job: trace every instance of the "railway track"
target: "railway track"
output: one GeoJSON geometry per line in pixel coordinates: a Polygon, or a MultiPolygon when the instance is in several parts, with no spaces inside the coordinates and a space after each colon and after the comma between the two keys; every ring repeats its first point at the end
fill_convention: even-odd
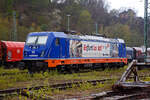
{"type": "MultiPolygon", "coordinates": [[[[4,98],[6,96],[16,94],[20,94],[21,93],[23,95],[27,96],[28,95],[27,92],[32,94],[32,90],[37,90],[43,88],[51,88],[53,91],[55,89],[64,90],[68,88],[72,88],[74,86],[72,85],[80,86],[80,84],[89,83],[93,85],[95,85],[99,83],[102,83],[103,85],[104,82],[112,80],[113,79],[105,79],[101,80],[93,80],[85,81],[71,82],[59,84],[50,85],[44,86],[39,86],[31,87],[17,88],[8,89],[4,90],[0,90],[0,98],[4,98]]],[[[41,98],[42,100],[42,97],[41,98]]]]}
{"type": "MultiPolygon", "coordinates": [[[[93,71],[93,70],[87,69],[88,70],[83,69],[85,70],[75,71],[71,71],[73,72],[67,71],[57,72],[61,74],[66,74],[79,73],[85,73],[93,71]]],[[[0,76],[12,75],[21,74],[31,74],[29,72],[25,72],[24,71],[20,72],[16,72],[12,73],[14,72],[7,73],[9,72],[4,72],[0,73],[0,76]]],[[[101,69],[97,69],[97,70],[94,71],[103,71],[101,69]]],[[[51,72],[51,70],[48,71],[51,72]]],[[[34,73],[35,72],[32,73],[33,75],[34,73]]],[[[43,73],[44,73],[44,72],[43,71],[43,73]]]]}
{"type": "MultiPolygon", "coordinates": [[[[16,73],[10,72],[12,73],[2,72],[4,73],[0,73],[0,76],[4,76],[9,75],[7,76],[11,75],[24,74],[31,74],[28,72],[14,72],[16,73]]],[[[86,73],[91,71],[80,71],[78,72],[73,72],[76,73],[86,73]]],[[[69,72],[61,72],[63,73],[59,73],[62,74],[73,74],[69,72]]],[[[32,74],[34,74],[33,72],[32,74]]]]}
{"type": "MultiPolygon", "coordinates": [[[[102,80],[94,80],[86,81],[70,82],[66,83],[58,84],[43,86],[38,86],[32,87],[26,88],[28,87],[22,88],[15,88],[3,90],[0,90],[0,99],[4,98],[4,97],[16,94],[20,94],[24,96],[30,97],[30,98],[35,97],[33,98],[37,97],[39,98],[42,100],[55,100],[55,99],[49,96],[43,95],[45,96],[40,96],[40,97],[37,95],[36,97],[36,94],[31,91],[34,90],[38,90],[42,88],[49,88],[49,87],[53,90],[55,89],[64,90],[68,88],[72,88],[73,85],[80,86],[80,84],[87,83],[91,83],[89,84],[95,85],[99,83],[103,83],[107,81],[111,81],[113,79],[104,79],[102,80]],[[29,95],[30,93],[30,96],[29,95]]],[[[143,99],[149,99],[150,97],[150,91],[149,89],[141,90],[136,89],[131,91],[130,90],[124,91],[112,91],[104,92],[96,94],[92,94],[92,95],[88,97],[80,98],[80,100],[129,100],[138,99],[136,100],[143,99]]],[[[71,100],[79,100],[77,99],[68,99],[71,100]]]]}
{"type": "Polygon", "coordinates": [[[109,92],[104,92],[97,94],[92,94],[90,100],[137,100],[146,99],[150,99],[150,92],[149,94],[150,91],[133,91],[135,92],[131,91],[133,92],[128,91],[124,92],[120,92],[108,91],[109,92]]]}
{"type": "Polygon", "coordinates": [[[139,92],[136,91],[132,92],[134,91],[130,92],[131,91],[125,92],[118,92],[112,91],[108,91],[106,92],[102,92],[97,94],[93,94],[90,96],[78,98],[66,99],[64,100],[149,100],[150,98],[150,92],[149,94],[150,91],[137,91],[139,92]]]}
{"type": "MultiPolygon", "coordinates": [[[[10,73],[4,72],[5,73],[0,73],[0,76],[12,75],[23,74],[31,74],[29,72],[25,72],[21,71],[23,72],[10,73]]],[[[85,73],[93,71],[91,70],[82,70],[77,72],[72,72],[75,73],[85,73]]],[[[138,76],[142,78],[143,77],[150,77],[150,74],[146,75],[142,75],[138,76]]],[[[73,74],[69,72],[61,72],[63,73],[59,73],[62,74],[73,74]]],[[[101,70],[94,70],[97,71],[103,71],[101,70]]],[[[130,77],[128,78],[132,78],[134,77],[130,77]]]]}
{"type": "Polygon", "coordinates": [[[23,74],[28,74],[28,72],[18,72],[16,73],[0,73],[0,76],[12,75],[23,74]]]}

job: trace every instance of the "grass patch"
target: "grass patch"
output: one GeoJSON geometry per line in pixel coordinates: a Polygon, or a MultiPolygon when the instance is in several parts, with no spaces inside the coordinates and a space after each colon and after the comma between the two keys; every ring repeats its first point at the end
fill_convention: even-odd
{"type": "MultiPolygon", "coordinates": [[[[93,71],[85,73],[81,73],[65,74],[61,74],[56,71],[46,72],[42,73],[35,73],[32,75],[28,74],[28,73],[19,74],[17,73],[21,72],[23,71],[18,69],[6,69],[0,68],[0,89],[5,89],[9,88],[22,87],[32,86],[41,85],[48,85],[52,84],[68,82],[75,81],[82,81],[91,80],[108,79],[114,79],[114,81],[117,81],[117,78],[118,80],[126,69],[128,67],[127,66],[117,69],[110,69],[108,68],[103,71],[93,71]],[[15,73],[17,74],[12,75],[8,75],[2,76],[1,73],[6,73],[4,72],[11,73],[15,73]]],[[[150,69],[139,70],[138,74],[141,75],[149,74],[150,69]]],[[[27,70],[23,70],[25,72],[27,72],[27,70]]]]}
{"type": "MultiPolygon", "coordinates": [[[[35,73],[32,75],[26,73],[22,74],[8,75],[4,76],[0,76],[0,89],[4,89],[14,87],[27,87],[39,85],[48,85],[52,84],[68,82],[75,81],[80,81],[93,80],[104,79],[108,79],[112,78],[113,79],[106,83],[106,81],[104,84],[98,83],[94,87],[92,84],[88,83],[77,85],[76,84],[72,85],[72,88],[68,88],[67,90],[63,91],[58,90],[58,89],[53,90],[49,87],[48,89],[47,87],[39,90],[34,90],[32,94],[30,93],[27,94],[36,98],[38,97],[40,100],[40,96],[53,96],[55,97],[59,95],[73,95],[77,93],[85,95],[91,92],[93,93],[93,91],[101,92],[103,91],[110,90],[112,85],[121,77],[125,70],[126,70],[127,66],[125,66],[125,67],[117,69],[106,69],[103,71],[93,71],[85,73],[81,73],[65,74],[61,74],[56,71],[40,73],[35,73]]],[[[149,73],[150,69],[144,69],[138,71],[138,75],[150,75],[149,73]]],[[[12,71],[8,71],[10,73],[17,73],[21,71],[17,69],[9,69],[12,71]]],[[[150,77],[145,77],[147,78],[143,78],[143,81],[150,81],[150,77]]],[[[19,100],[25,99],[27,98],[20,96],[22,95],[18,95],[19,100]]],[[[6,71],[7,73],[7,69],[0,68],[0,72],[4,71],[5,73],[6,71]]],[[[129,79],[128,81],[134,81],[129,79]]]]}
{"type": "Polygon", "coordinates": [[[27,92],[28,96],[36,99],[40,99],[40,97],[46,97],[44,98],[48,97],[52,97],[56,98],[55,97],[57,98],[58,95],[64,95],[62,96],[67,95],[73,95],[77,93],[78,92],[85,96],[85,95],[89,95],[84,93],[82,94],[83,91],[85,91],[89,93],[93,92],[96,88],[97,90],[101,91],[105,91],[106,88],[106,91],[109,87],[109,90],[114,82],[113,81],[109,81],[109,83],[103,83],[105,84],[99,83],[95,84],[97,85],[92,85],[92,84],[87,82],[78,84],[77,86],[77,84],[73,84],[72,87],[73,88],[68,88],[65,90],[53,89],[50,87],[48,88],[46,87],[42,89],[37,90],[33,90],[31,94],[31,92],[27,92]]]}
{"type": "MultiPolygon", "coordinates": [[[[81,73],[65,74],[61,74],[56,71],[48,72],[49,71],[42,73],[35,73],[32,75],[31,75],[27,73],[20,74],[18,73],[23,71],[22,70],[16,69],[6,69],[0,68],[0,74],[5,72],[10,73],[17,73],[13,75],[8,75],[2,76],[1,74],[0,79],[1,86],[0,84],[0,89],[3,89],[15,87],[26,87],[30,85],[32,86],[39,85],[47,85],[57,83],[74,81],[78,81],[83,80],[83,81],[90,80],[94,80],[110,78],[115,78],[121,75],[123,71],[121,71],[125,68],[115,69],[106,69],[103,71],[93,71],[85,73],[81,73]]],[[[24,72],[27,72],[27,70],[24,70],[24,72]]]]}

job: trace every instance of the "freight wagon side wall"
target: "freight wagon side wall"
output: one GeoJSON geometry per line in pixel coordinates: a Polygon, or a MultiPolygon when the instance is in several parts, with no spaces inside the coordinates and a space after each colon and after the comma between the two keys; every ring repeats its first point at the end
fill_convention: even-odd
{"type": "Polygon", "coordinates": [[[17,42],[7,41],[3,41],[3,42],[7,49],[5,52],[7,53],[5,53],[6,55],[6,62],[12,62],[21,61],[23,58],[23,52],[24,46],[24,42],[17,42]]]}

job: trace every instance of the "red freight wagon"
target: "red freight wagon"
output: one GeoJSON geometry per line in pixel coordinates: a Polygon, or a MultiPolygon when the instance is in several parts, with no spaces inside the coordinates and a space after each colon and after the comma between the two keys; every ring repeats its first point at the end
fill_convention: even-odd
{"type": "Polygon", "coordinates": [[[23,51],[25,42],[24,44],[24,42],[20,42],[8,41],[0,41],[0,56],[1,58],[0,59],[2,64],[9,67],[9,66],[13,66],[17,64],[19,64],[17,63],[23,59],[23,51]]]}

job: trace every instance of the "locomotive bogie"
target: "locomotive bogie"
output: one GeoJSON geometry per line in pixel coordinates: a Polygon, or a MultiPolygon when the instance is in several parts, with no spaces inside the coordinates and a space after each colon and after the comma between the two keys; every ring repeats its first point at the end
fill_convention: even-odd
{"type": "Polygon", "coordinates": [[[42,61],[43,60],[39,61],[41,60],[35,61],[36,60],[31,60],[29,61],[23,61],[25,62],[25,66],[27,66],[27,69],[32,72],[36,71],[40,71],[38,72],[42,71],[46,71],[48,69],[47,65],[48,64],[42,61]]]}

